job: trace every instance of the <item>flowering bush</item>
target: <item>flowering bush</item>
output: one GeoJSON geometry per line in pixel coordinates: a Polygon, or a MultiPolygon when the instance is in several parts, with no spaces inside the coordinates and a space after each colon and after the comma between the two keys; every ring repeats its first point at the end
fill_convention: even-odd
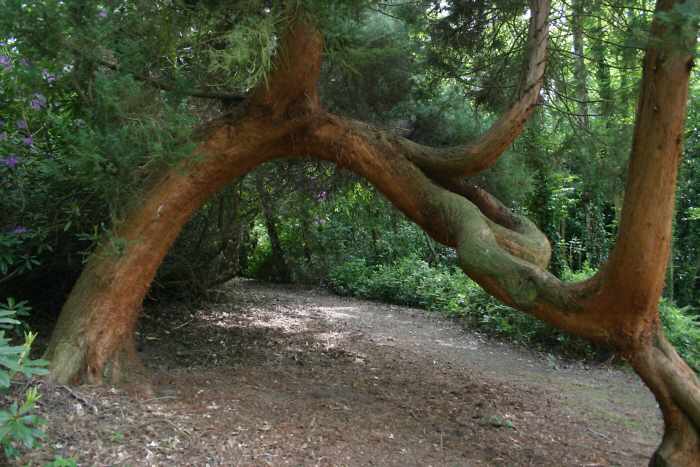
{"type": "Polygon", "coordinates": [[[4,196],[0,199],[0,210],[6,214],[0,221],[0,262],[1,284],[25,273],[39,265],[39,257],[51,248],[47,243],[49,216],[38,208],[39,204],[48,207],[45,199],[40,201],[45,191],[39,184],[41,175],[50,172],[56,163],[51,154],[51,149],[56,147],[56,139],[52,136],[55,123],[52,112],[59,109],[46,97],[55,95],[56,74],[34,65],[19,56],[12,40],[1,40],[0,45],[0,107],[4,110],[0,119],[0,188],[4,196]]]}
{"type": "MultiPolygon", "coordinates": [[[[192,151],[186,140],[193,122],[169,108],[172,103],[126,74],[117,76],[107,69],[94,72],[93,64],[81,64],[80,59],[37,48],[30,36],[34,31],[26,31],[18,39],[0,36],[0,188],[3,194],[0,201],[0,295],[26,295],[52,276],[62,279],[49,285],[57,295],[62,295],[79,273],[85,255],[106,231],[104,227],[128,208],[127,199],[145,183],[148,166],[172,162],[192,151]]],[[[102,9],[95,12],[96,28],[109,28],[110,12],[102,9]]],[[[33,8],[49,8],[48,4],[36,4],[33,8]]],[[[24,14],[40,14],[30,8],[24,14]]]]}

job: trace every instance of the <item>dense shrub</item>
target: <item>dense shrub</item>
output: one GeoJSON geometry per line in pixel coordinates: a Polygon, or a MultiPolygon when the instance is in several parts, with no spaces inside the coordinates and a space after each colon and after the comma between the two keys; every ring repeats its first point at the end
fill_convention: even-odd
{"type": "MultiPolygon", "coordinates": [[[[570,356],[583,357],[594,357],[601,349],[594,349],[583,340],[569,335],[537,319],[501,304],[463,274],[457,267],[440,265],[433,266],[415,257],[407,257],[387,265],[370,265],[364,259],[352,258],[334,268],[331,273],[330,286],[337,293],[421,308],[442,313],[460,320],[472,327],[525,344],[532,345],[544,350],[553,350],[570,356]]],[[[700,328],[687,308],[679,308],[667,301],[662,301],[660,308],[662,320],[666,333],[679,352],[696,371],[700,371],[700,328]]],[[[580,272],[563,271],[566,280],[581,280],[591,276],[595,271],[586,267],[580,272]]]]}
{"type": "MultiPolygon", "coordinates": [[[[361,258],[372,264],[388,264],[407,256],[429,259],[434,262],[445,256],[445,249],[435,243],[421,230],[393,208],[385,198],[355,176],[340,173],[328,165],[306,163],[289,163],[285,161],[262,168],[275,208],[274,224],[289,275],[293,282],[326,283],[333,266],[348,257],[361,258]],[[274,184],[272,175],[285,178],[289,186],[284,188],[274,184]]],[[[272,249],[269,227],[262,215],[256,219],[250,234],[255,240],[254,247],[250,252],[244,275],[264,280],[274,280],[274,265],[281,260],[272,249]]]]}
{"type": "Polygon", "coordinates": [[[0,213],[0,296],[32,296],[32,303],[39,308],[56,309],[82,269],[84,259],[98,239],[109,234],[108,227],[128,210],[130,197],[149,183],[147,175],[190,155],[194,146],[188,142],[194,119],[184,112],[179,99],[159,94],[128,76],[114,76],[106,72],[96,73],[88,79],[79,76],[80,65],[63,63],[64,58],[53,60],[33,48],[30,43],[19,38],[3,36],[6,31],[0,31],[0,157],[0,213]],[[90,88],[88,95],[76,92],[76,82],[90,88]]]}
{"type": "Polygon", "coordinates": [[[677,307],[671,302],[664,299],[660,305],[660,313],[662,322],[667,336],[679,353],[696,372],[700,373],[700,324],[696,313],[689,307],[677,307]]]}
{"type": "Polygon", "coordinates": [[[548,349],[556,349],[569,354],[590,355],[593,351],[583,340],[571,337],[539,320],[505,306],[489,295],[455,266],[437,265],[433,266],[415,257],[406,257],[391,264],[369,266],[363,259],[352,259],[332,270],[330,285],[338,293],[422,308],[439,312],[462,321],[469,326],[522,343],[531,344],[548,349]]]}

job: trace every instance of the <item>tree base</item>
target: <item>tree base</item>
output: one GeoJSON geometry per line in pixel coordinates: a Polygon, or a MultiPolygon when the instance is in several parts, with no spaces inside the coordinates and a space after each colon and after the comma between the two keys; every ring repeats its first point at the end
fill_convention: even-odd
{"type": "Polygon", "coordinates": [[[152,398],[154,395],[151,376],[143,364],[142,360],[138,355],[133,340],[123,349],[116,353],[114,357],[105,364],[101,372],[101,378],[93,382],[100,383],[108,382],[125,390],[130,396],[138,398],[152,398]]]}
{"type": "Polygon", "coordinates": [[[657,329],[650,345],[642,349],[630,358],[630,362],[640,376],[655,395],[664,418],[664,438],[649,462],[649,467],[700,467],[700,420],[697,416],[700,412],[700,384],[697,377],[678,354],[666,338],[661,329],[657,329]]]}
{"type": "Polygon", "coordinates": [[[694,427],[690,426],[682,431],[667,431],[661,444],[650,460],[649,467],[700,467],[700,437],[694,427]]]}
{"type": "Polygon", "coordinates": [[[85,346],[81,347],[64,342],[59,343],[52,351],[50,380],[60,384],[76,384],[85,383],[98,385],[103,384],[109,384],[122,388],[133,397],[152,397],[154,393],[150,375],[137,353],[133,339],[129,339],[122,347],[105,360],[96,358],[96,353],[88,350],[85,346]]]}

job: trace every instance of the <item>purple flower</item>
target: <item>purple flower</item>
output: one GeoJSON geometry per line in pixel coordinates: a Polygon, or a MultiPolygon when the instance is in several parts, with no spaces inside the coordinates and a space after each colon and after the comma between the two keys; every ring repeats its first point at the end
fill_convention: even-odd
{"type": "Polygon", "coordinates": [[[46,69],[42,69],[42,77],[48,84],[52,83],[57,80],[56,79],[56,75],[51,73],[46,69]]]}
{"type": "Polygon", "coordinates": [[[20,161],[20,160],[16,155],[12,154],[9,155],[9,156],[1,160],[0,161],[2,164],[9,168],[14,168],[20,161]]]}
{"type": "Polygon", "coordinates": [[[15,226],[10,232],[16,235],[27,233],[31,230],[26,227],[22,226],[17,225],[19,226],[15,226]]]}
{"type": "Polygon", "coordinates": [[[321,202],[327,199],[328,194],[326,191],[322,191],[317,194],[316,199],[317,201],[321,202]]]}
{"type": "Polygon", "coordinates": [[[28,129],[28,125],[26,120],[25,119],[21,119],[16,121],[16,127],[21,130],[24,129],[28,129]]]}
{"type": "Polygon", "coordinates": [[[30,103],[30,107],[35,110],[39,110],[46,106],[47,100],[45,96],[39,93],[35,93],[33,98],[30,103]]]}
{"type": "Polygon", "coordinates": [[[20,60],[20,64],[24,67],[30,67],[31,65],[30,61],[25,58],[23,58],[20,60]]]}
{"type": "Polygon", "coordinates": [[[0,55],[0,66],[1,66],[6,70],[8,70],[12,68],[12,62],[10,57],[6,55],[0,55]]]}
{"type": "Polygon", "coordinates": [[[8,137],[6,132],[0,132],[0,141],[4,141],[7,140],[8,137]]]}
{"type": "Polygon", "coordinates": [[[31,135],[30,135],[22,139],[24,144],[28,146],[32,146],[33,144],[33,139],[31,135]]]}
{"type": "Polygon", "coordinates": [[[98,15],[101,18],[106,18],[108,15],[108,13],[106,9],[103,8],[99,10],[98,15]]]}

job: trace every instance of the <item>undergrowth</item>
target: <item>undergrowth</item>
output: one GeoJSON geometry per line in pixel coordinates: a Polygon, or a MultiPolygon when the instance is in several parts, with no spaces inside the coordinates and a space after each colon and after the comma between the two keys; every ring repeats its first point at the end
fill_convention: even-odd
{"type": "Polygon", "coordinates": [[[41,396],[37,388],[26,382],[35,376],[46,374],[47,361],[30,359],[29,354],[36,335],[23,329],[23,323],[16,318],[27,316],[31,308],[23,301],[18,302],[9,298],[6,303],[0,303],[0,403],[0,446],[3,450],[0,454],[0,464],[18,456],[22,449],[33,449],[45,434],[41,427],[47,422],[35,413],[37,403],[41,396]],[[19,395],[11,393],[12,385],[23,384],[28,388],[19,395]],[[21,335],[24,330],[23,343],[16,345],[17,335],[21,335]]]}
{"type": "MultiPolygon", "coordinates": [[[[363,259],[355,258],[335,267],[330,273],[330,286],[336,293],[426,309],[454,318],[473,328],[545,351],[553,351],[569,357],[589,359],[599,358],[606,353],[604,349],[595,348],[582,339],[572,336],[528,315],[501,304],[470,279],[456,266],[432,265],[416,257],[409,256],[387,265],[380,264],[370,265],[363,259]]],[[[687,308],[679,308],[667,301],[662,301],[660,308],[662,321],[668,337],[681,355],[696,371],[700,371],[700,327],[687,308]]],[[[596,272],[587,268],[580,272],[564,271],[564,280],[581,280],[596,272]]]]}

